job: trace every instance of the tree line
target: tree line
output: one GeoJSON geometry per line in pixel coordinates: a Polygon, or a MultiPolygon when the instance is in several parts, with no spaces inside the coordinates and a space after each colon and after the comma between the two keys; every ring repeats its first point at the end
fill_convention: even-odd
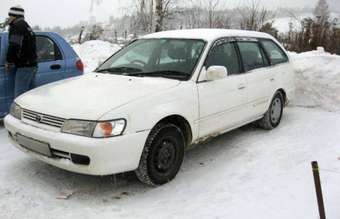
{"type": "MultiPolygon", "coordinates": [[[[64,32],[70,35],[75,32],[82,33],[79,37],[75,37],[75,41],[81,39],[86,40],[101,39],[110,41],[116,43],[123,43],[137,36],[164,30],[179,29],[202,28],[217,28],[236,29],[260,31],[268,33],[279,39],[288,50],[300,52],[313,50],[320,46],[324,47],[326,51],[334,53],[340,54],[340,32],[339,21],[335,19],[331,16],[327,0],[319,0],[311,17],[301,19],[293,12],[286,13],[297,22],[289,22],[289,31],[286,33],[281,33],[273,26],[278,12],[270,10],[261,5],[260,0],[253,0],[248,6],[229,9],[226,1],[220,0],[188,0],[184,2],[177,0],[136,0],[132,8],[129,13],[120,18],[110,18],[108,23],[104,24],[93,24],[89,25],[85,23],[80,24],[66,30],[64,32]],[[85,33],[81,26],[86,27],[85,33]]],[[[102,0],[95,0],[99,5],[102,0]]],[[[58,31],[64,31],[59,28],[58,31]]]]}
{"type": "Polygon", "coordinates": [[[292,17],[298,21],[299,25],[295,25],[292,23],[289,24],[289,32],[280,35],[279,40],[284,43],[285,46],[288,50],[293,51],[302,52],[306,51],[315,50],[318,46],[324,47],[325,50],[332,53],[340,54],[340,24],[338,19],[331,16],[328,4],[326,0],[319,0],[314,10],[312,17],[303,18],[302,20],[298,19],[296,16],[292,15],[292,17]]]}

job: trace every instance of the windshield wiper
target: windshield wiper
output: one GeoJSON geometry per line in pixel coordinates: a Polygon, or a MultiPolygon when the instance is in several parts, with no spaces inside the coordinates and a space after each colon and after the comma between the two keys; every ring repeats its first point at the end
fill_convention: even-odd
{"type": "Polygon", "coordinates": [[[110,68],[102,69],[97,70],[96,72],[101,73],[130,73],[142,72],[142,70],[137,68],[123,66],[121,67],[114,67],[110,68]]]}
{"type": "Polygon", "coordinates": [[[167,70],[161,70],[163,71],[145,72],[141,72],[127,73],[126,75],[130,76],[143,77],[163,77],[173,79],[187,79],[191,77],[191,74],[186,72],[167,70]]]}

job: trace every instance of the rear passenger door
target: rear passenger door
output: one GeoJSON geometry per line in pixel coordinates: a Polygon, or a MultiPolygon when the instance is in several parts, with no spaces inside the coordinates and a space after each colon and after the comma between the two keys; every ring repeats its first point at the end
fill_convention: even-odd
{"type": "Polygon", "coordinates": [[[209,53],[204,67],[207,69],[211,66],[223,66],[227,68],[228,76],[220,80],[208,81],[199,81],[197,85],[198,87],[200,112],[199,125],[199,136],[204,137],[215,133],[219,133],[236,126],[244,121],[245,117],[247,96],[246,82],[245,77],[242,73],[240,62],[235,42],[227,42],[221,41],[216,43],[209,53]]]}
{"type": "Polygon", "coordinates": [[[263,49],[264,49],[267,55],[270,65],[270,75],[271,73],[270,82],[271,80],[270,87],[270,91],[272,95],[280,88],[282,88],[287,87],[283,84],[285,83],[287,79],[292,78],[290,77],[283,77],[287,74],[289,74],[292,72],[291,67],[288,62],[289,60],[285,52],[273,41],[269,39],[261,39],[260,41],[263,49]]]}
{"type": "Polygon", "coordinates": [[[51,38],[47,36],[43,35],[37,35],[36,44],[37,48],[38,66],[38,70],[35,81],[35,86],[40,86],[52,82],[63,79],[65,74],[66,68],[66,62],[63,55],[62,51],[55,41],[51,38]]]}
{"type": "Polygon", "coordinates": [[[242,59],[243,64],[247,83],[248,87],[247,88],[248,95],[247,104],[247,118],[254,118],[258,117],[262,115],[266,112],[267,104],[272,95],[271,91],[271,87],[272,73],[270,68],[268,68],[269,64],[268,60],[262,48],[257,39],[239,39],[237,43],[242,59]]]}

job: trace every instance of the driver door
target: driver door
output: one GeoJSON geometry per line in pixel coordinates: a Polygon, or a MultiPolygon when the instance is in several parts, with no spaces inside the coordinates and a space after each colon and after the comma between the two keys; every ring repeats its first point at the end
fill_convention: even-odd
{"type": "Polygon", "coordinates": [[[233,42],[225,42],[217,42],[210,52],[206,61],[205,68],[207,69],[211,66],[225,66],[228,72],[228,76],[222,79],[213,81],[202,81],[198,82],[199,104],[200,108],[199,127],[199,137],[205,137],[213,134],[222,132],[226,130],[234,127],[241,123],[244,119],[246,111],[247,91],[247,85],[245,77],[241,70],[241,66],[235,43],[233,42]]]}

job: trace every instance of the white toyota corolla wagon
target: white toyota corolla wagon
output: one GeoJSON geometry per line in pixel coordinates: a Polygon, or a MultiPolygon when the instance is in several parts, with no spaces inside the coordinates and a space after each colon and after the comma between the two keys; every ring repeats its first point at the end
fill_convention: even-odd
{"type": "Polygon", "coordinates": [[[74,172],[95,175],[106,175],[130,171],[134,171],[142,182],[152,185],[161,185],[173,179],[178,172],[182,163],[185,149],[192,145],[252,122],[257,122],[260,127],[270,130],[278,126],[285,106],[294,92],[293,71],[289,58],[283,47],[270,35],[258,32],[216,29],[194,29],[160,32],[144,36],[124,47],[107,60],[92,73],[50,84],[33,90],[17,98],[4,122],[11,141],[18,148],[34,157],[52,165],[74,172]]]}

